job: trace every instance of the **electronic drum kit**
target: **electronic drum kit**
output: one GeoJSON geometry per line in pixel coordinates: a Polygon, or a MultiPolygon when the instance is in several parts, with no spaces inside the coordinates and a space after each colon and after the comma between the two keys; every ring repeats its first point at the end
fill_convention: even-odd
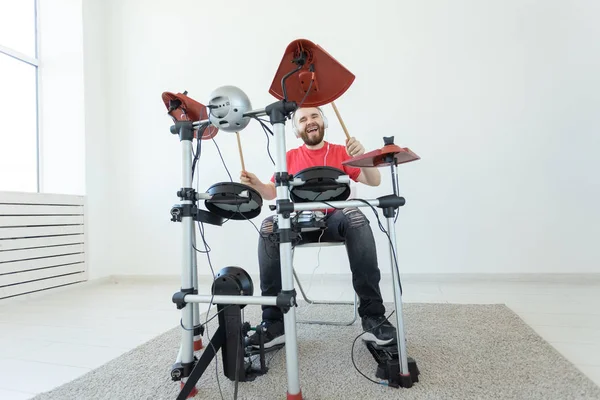
{"type": "MultiPolygon", "coordinates": [[[[183,224],[182,290],[174,294],[173,301],[182,312],[182,339],[177,360],[171,372],[172,380],[181,381],[180,400],[198,393],[195,384],[219,347],[225,352],[228,345],[239,344],[240,338],[231,338],[225,335],[225,329],[211,338],[213,346],[202,344],[201,337],[204,328],[198,312],[198,303],[218,304],[220,313],[235,312],[249,304],[257,305],[266,304],[283,308],[286,340],[287,399],[302,399],[299,378],[295,309],[296,303],[291,261],[292,237],[294,233],[324,229],[324,210],[349,207],[377,207],[382,209],[387,220],[396,312],[397,343],[393,349],[368,348],[378,362],[377,376],[388,380],[391,386],[408,387],[419,380],[415,361],[407,356],[394,221],[398,208],[404,205],[404,197],[399,197],[396,182],[397,166],[420,158],[408,148],[397,146],[391,137],[384,137],[384,147],[349,159],[343,165],[361,168],[389,168],[392,175],[391,194],[368,200],[350,199],[350,178],[343,170],[328,166],[311,167],[290,175],[286,165],[285,124],[302,100],[304,107],[331,104],[348,138],[348,133],[334,100],[340,97],[352,83],[354,76],[319,46],[305,39],[298,39],[288,46],[269,92],[280,100],[263,109],[253,110],[249,99],[241,89],[233,86],[223,86],[214,91],[207,106],[189,97],[186,93],[163,92],[162,99],[174,123],[170,132],[178,135],[182,146],[183,169],[182,186],[177,193],[181,202],[171,209],[171,220],[183,224]],[[276,228],[274,233],[279,235],[282,276],[282,293],[277,296],[253,296],[253,286],[250,276],[242,269],[221,271],[217,279],[226,283],[228,288],[219,287],[216,279],[210,294],[198,295],[198,278],[195,247],[195,222],[220,226],[227,220],[252,220],[261,214],[264,200],[254,188],[235,182],[216,182],[203,193],[197,192],[192,186],[193,142],[213,139],[219,131],[236,133],[243,170],[244,164],[239,134],[255,117],[267,115],[270,119],[276,149],[275,175],[277,202],[269,208],[276,213],[276,228]],[[193,353],[201,348],[210,353],[199,360],[193,353]],[[198,201],[204,201],[205,211],[198,207],[198,201]]],[[[243,368],[232,369],[231,365],[242,361],[234,357],[231,364],[223,366],[229,379],[244,380],[243,368]]]]}

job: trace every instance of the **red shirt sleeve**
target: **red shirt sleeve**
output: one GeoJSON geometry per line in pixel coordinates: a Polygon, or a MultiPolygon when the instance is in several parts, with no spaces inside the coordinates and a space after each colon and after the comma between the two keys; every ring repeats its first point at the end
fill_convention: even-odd
{"type": "MultiPolygon", "coordinates": [[[[342,168],[344,172],[350,176],[350,178],[356,182],[358,182],[358,178],[361,172],[361,169],[359,168],[346,165],[342,165],[342,168]]],[[[349,156],[346,151],[344,147],[342,150],[343,151],[342,162],[350,159],[353,158],[349,156]]]]}

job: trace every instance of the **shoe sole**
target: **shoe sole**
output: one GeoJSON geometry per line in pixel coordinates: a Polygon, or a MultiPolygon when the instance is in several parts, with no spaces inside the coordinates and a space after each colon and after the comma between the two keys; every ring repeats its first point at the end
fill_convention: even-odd
{"type": "MultiPolygon", "coordinates": [[[[283,335],[278,337],[267,343],[263,344],[265,349],[273,347],[273,346],[285,343],[285,335],[283,335]]],[[[254,348],[260,348],[260,345],[255,345],[257,344],[251,346],[254,348]]]]}
{"type": "Polygon", "coordinates": [[[373,334],[369,332],[367,332],[362,335],[362,340],[365,342],[370,342],[375,343],[378,345],[382,346],[394,343],[396,343],[395,337],[388,340],[383,340],[379,339],[373,334]]]}

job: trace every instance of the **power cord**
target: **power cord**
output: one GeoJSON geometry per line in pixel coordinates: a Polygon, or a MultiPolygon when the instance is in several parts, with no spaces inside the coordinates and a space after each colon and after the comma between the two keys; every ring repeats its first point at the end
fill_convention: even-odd
{"type": "MultiPolygon", "coordinates": [[[[207,336],[209,335],[207,323],[211,320],[215,318],[219,313],[223,311],[232,305],[227,305],[224,307],[209,319],[208,318],[214,297],[214,292],[212,294],[207,313],[207,317],[205,323],[202,325],[206,327],[207,336]]],[[[210,344],[215,354],[215,369],[216,377],[220,392],[222,400],[224,400],[220,384],[218,366],[218,360],[216,348],[212,342],[209,337],[210,344]]],[[[213,277],[213,282],[216,278],[213,267],[210,258],[208,248],[207,250],[208,245],[205,239],[204,232],[204,228],[201,222],[202,229],[200,232],[203,241],[205,245],[206,253],[209,263],[213,277]]],[[[239,363],[236,363],[236,374],[235,381],[234,400],[237,399],[238,385],[239,363]]],[[[236,354],[239,358],[239,353],[241,345],[238,340],[238,345],[236,350],[236,354]]],[[[243,337],[241,330],[239,334],[243,337]]],[[[236,356],[236,360],[238,359],[236,356]]]]}
{"type": "MultiPolygon", "coordinates": [[[[197,224],[206,251],[202,251],[196,248],[195,244],[193,244],[194,249],[199,252],[207,255],[208,260],[214,281],[216,278],[209,254],[211,250],[204,236],[204,226],[201,222],[197,224]]],[[[202,326],[206,326],[205,327],[209,336],[207,323],[214,318],[221,312],[225,310],[228,306],[225,307],[219,311],[208,320],[214,297],[214,293],[213,292],[207,313],[206,320],[202,326]]],[[[192,177],[194,177],[194,172],[197,167],[201,152],[201,139],[198,139],[197,148],[194,158],[193,164],[192,177]]],[[[232,184],[233,180],[216,140],[215,140],[213,136],[212,140],[216,147],[221,160],[232,184]]],[[[240,211],[240,206],[238,203],[237,208],[237,212],[245,218],[252,225],[259,235],[264,238],[268,236],[261,233],[257,226],[240,211]]],[[[234,399],[237,399],[238,391],[238,385],[239,363],[236,366],[236,374],[234,394],[234,399]]],[[[217,357],[215,357],[215,370],[220,393],[222,400],[223,400],[223,396],[218,375],[218,364],[217,357]]],[[[267,137],[267,150],[269,151],[269,138],[266,132],[271,131],[263,122],[259,121],[267,137]]],[[[236,352],[238,358],[241,345],[238,341],[236,352]]],[[[215,352],[215,355],[217,353],[212,342],[209,337],[210,344],[215,352]]],[[[197,191],[199,192],[198,188],[199,184],[199,178],[197,184],[197,191]]],[[[208,126],[208,125],[202,127],[202,131],[208,126]]],[[[197,138],[201,138],[201,134],[199,133],[197,138]]],[[[243,334],[240,330],[240,334],[243,338],[243,334]]],[[[273,160],[269,152],[271,158],[272,162],[273,160]]],[[[266,247],[266,240],[265,242],[265,249],[266,247]]]]}
{"type": "MultiPolygon", "coordinates": [[[[394,267],[395,267],[399,282],[398,283],[401,295],[403,291],[402,286],[400,280],[400,274],[396,250],[389,233],[383,226],[378,213],[374,206],[369,203],[363,199],[355,199],[364,203],[370,207],[373,211],[377,219],[380,230],[385,233],[388,239],[393,256],[394,260],[394,267]]],[[[397,211],[397,215],[399,214],[397,211]]]]}
{"type": "MultiPolygon", "coordinates": [[[[259,235],[261,237],[264,239],[268,238],[268,235],[262,234],[254,222],[247,218],[244,214],[244,213],[240,212],[240,204],[238,204],[237,207],[237,213],[240,215],[252,225],[259,235]]],[[[222,156],[220,150],[219,153],[222,162],[231,180],[231,176],[227,167],[224,159],[222,156]]],[[[224,223],[230,220],[228,218],[224,223]]],[[[265,244],[265,251],[266,249],[266,242],[265,244]]],[[[216,146],[216,141],[215,144],[216,146]]],[[[218,144],[217,147],[218,149],[218,144]]]]}
{"type": "Polygon", "coordinates": [[[204,131],[208,128],[209,124],[210,123],[205,123],[198,128],[197,135],[196,152],[193,151],[193,146],[192,149],[193,158],[192,165],[192,181],[193,181],[197,163],[199,160],[201,152],[201,147],[202,138],[204,131]]]}
{"type": "MultiPolygon", "coordinates": [[[[391,238],[389,234],[382,224],[378,213],[374,206],[373,206],[364,199],[354,199],[364,203],[368,205],[373,211],[377,219],[380,230],[385,233],[388,238],[392,251],[393,256],[395,263],[395,267],[398,274],[398,279],[400,277],[397,258],[395,250],[392,244],[391,238]]],[[[383,381],[378,382],[368,377],[358,369],[354,360],[354,348],[356,340],[365,333],[370,331],[378,327],[386,321],[392,316],[395,311],[394,309],[387,318],[379,324],[369,330],[363,332],[354,339],[351,351],[351,356],[352,362],[356,370],[364,377],[370,381],[377,384],[381,385],[388,386],[388,383],[383,381]]],[[[328,202],[322,201],[318,201],[327,205],[332,208],[338,209],[341,207],[336,207],[328,202]]],[[[402,287],[399,281],[400,291],[402,295],[402,287]]]]}
{"type": "MultiPolygon", "coordinates": [[[[211,321],[216,317],[222,312],[226,309],[232,306],[233,305],[227,305],[222,309],[220,310],[208,319],[207,318],[206,322],[201,324],[200,326],[206,326],[207,323],[211,321]]],[[[181,328],[187,331],[192,331],[195,329],[188,329],[184,327],[181,320],[180,319],[180,324],[181,328]]]]}
{"type": "MultiPolygon", "coordinates": [[[[353,199],[361,202],[369,206],[373,211],[377,219],[379,228],[382,232],[386,234],[391,248],[394,260],[393,266],[396,270],[399,279],[400,279],[400,275],[396,251],[394,247],[390,236],[386,229],[383,226],[378,213],[374,206],[369,203],[363,199],[353,199]]],[[[325,201],[320,200],[319,202],[327,205],[331,207],[336,209],[340,209],[340,207],[337,207],[325,201]]],[[[400,280],[399,283],[400,292],[402,295],[402,286],[400,280]]]]}
{"type": "MultiPolygon", "coordinates": [[[[376,381],[370,378],[360,371],[355,362],[354,357],[354,347],[357,340],[361,336],[370,331],[378,327],[385,322],[389,322],[389,318],[392,316],[395,311],[394,309],[390,314],[384,321],[372,328],[363,332],[356,337],[353,342],[351,350],[351,359],[354,367],[363,377],[372,382],[376,384],[381,385],[388,386],[388,383],[384,381],[376,381]]],[[[364,203],[370,207],[373,211],[377,219],[380,230],[385,233],[388,238],[392,250],[395,263],[395,267],[398,273],[398,277],[400,277],[397,258],[395,250],[392,244],[391,238],[389,234],[382,224],[378,213],[374,206],[373,206],[364,199],[354,199],[364,203]]],[[[318,201],[327,205],[332,208],[338,209],[341,207],[337,207],[325,201],[318,201]]],[[[400,289],[401,294],[402,292],[402,287],[399,281],[400,289]]]]}
{"type": "MultiPolygon", "coordinates": [[[[215,369],[216,377],[220,393],[222,400],[223,400],[223,396],[219,378],[218,375],[218,360],[216,355],[217,351],[212,342],[212,339],[210,338],[207,324],[208,322],[208,318],[214,297],[214,293],[213,292],[210,300],[206,316],[206,319],[204,324],[209,342],[215,354],[215,369]]],[[[208,245],[205,238],[204,233],[204,227],[202,223],[199,225],[203,228],[200,231],[203,242],[205,246],[207,259],[210,267],[212,276],[213,276],[213,282],[216,278],[214,270],[208,249],[208,245]]]]}
{"type": "MultiPolygon", "coordinates": [[[[320,255],[322,248],[320,245],[317,252],[317,264],[313,270],[309,282],[308,287],[306,291],[307,296],[312,287],[313,279],[317,269],[320,267],[320,255]]],[[[323,235],[328,228],[326,227],[322,229],[317,240],[317,244],[321,245],[321,240],[323,235]]],[[[297,213],[293,218],[297,224],[301,213],[297,213]]],[[[298,244],[302,243],[302,236],[300,231],[300,238],[298,244]]],[[[326,221],[328,218],[327,214],[326,216],[322,218],[322,221],[326,221]]],[[[309,304],[305,311],[309,311],[308,310],[313,303],[309,303],[309,304]]],[[[295,245],[292,251],[295,251],[295,245]]],[[[293,221],[292,224],[293,226],[293,221]]]]}
{"type": "MultiPolygon", "coordinates": [[[[210,300],[209,305],[206,316],[206,319],[204,325],[206,329],[206,333],[210,344],[215,354],[215,373],[220,394],[222,400],[224,400],[220,383],[219,377],[218,366],[218,362],[217,351],[209,335],[208,328],[208,316],[210,313],[210,308],[212,307],[212,303],[214,298],[214,293],[213,293],[210,300]]],[[[211,271],[214,280],[216,279],[209,252],[207,243],[204,236],[204,228],[201,222],[202,229],[199,229],[203,242],[205,246],[206,254],[211,271]]],[[[196,247],[194,243],[194,248],[196,247]]]]}
{"type": "Polygon", "coordinates": [[[220,149],[216,141],[213,136],[212,140],[216,147],[224,167],[229,177],[231,183],[232,181],[233,183],[232,177],[227,167],[223,157],[221,153],[220,149]]]}
{"type": "Polygon", "coordinates": [[[272,136],[274,135],[271,129],[265,124],[264,120],[257,117],[252,117],[255,119],[259,122],[267,139],[267,147],[266,145],[267,152],[271,161],[274,166],[275,164],[272,155],[270,151],[270,139],[268,134],[269,132],[272,136]]]}
{"type": "MultiPolygon", "coordinates": [[[[323,247],[319,246],[317,254],[317,264],[313,270],[313,271],[310,278],[308,288],[306,292],[309,293],[312,286],[314,275],[316,271],[320,266],[320,253],[322,248],[323,247]]],[[[321,240],[321,239],[326,229],[322,229],[317,242],[320,246],[321,240]]]]}
{"type": "MultiPolygon", "coordinates": [[[[398,175],[396,172],[395,176],[396,175],[395,179],[396,183],[396,188],[399,192],[399,184],[398,175]]],[[[396,216],[395,217],[394,222],[395,224],[397,220],[399,215],[399,212],[396,212],[396,216]]]]}
{"type": "MultiPolygon", "coordinates": [[[[262,233],[258,228],[254,222],[247,218],[244,214],[240,212],[240,203],[237,206],[237,213],[246,219],[252,225],[262,239],[269,239],[269,235],[262,233]]],[[[223,165],[226,171],[229,176],[231,182],[233,182],[231,175],[217,143],[216,142],[213,137],[212,139],[217,149],[223,165]]],[[[272,133],[268,127],[257,118],[255,116],[254,118],[260,121],[264,131],[266,129],[272,133]]],[[[265,249],[265,253],[271,258],[266,248],[266,240],[264,242],[265,249]]],[[[269,138],[267,134],[267,152],[269,150],[269,138]]],[[[274,165],[274,162],[269,152],[269,154],[274,165]]],[[[223,224],[230,220],[228,219],[223,222],[223,224]]]]}
{"type": "MultiPolygon", "coordinates": [[[[218,367],[218,357],[216,357],[217,352],[211,340],[207,325],[209,321],[208,317],[211,309],[214,297],[214,292],[211,297],[206,315],[206,319],[203,325],[206,330],[206,334],[210,344],[215,354],[215,373],[221,399],[224,400],[222,389],[220,383],[218,367]]],[[[202,222],[198,222],[198,229],[200,233],[205,250],[200,252],[196,247],[196,243],[192,243],[192,247],[198,252],[206,254],[209,265],[214,281],[216,278],[209,253],[212,250],[208,244],[204,235],[204,226],[202,222]]],[[[202,141],[202,135],[204,131],[208,126],[207,124],[198,128],[197,141],[197,149],[193,159],[192,170],[192,182],[193,184],[194,175],[200,159],[202,147],[201,143],[202,141]]],[[[199,185],[199,177],[197,180],[197,189],[199,185]]],[[[182,326],[182,322],[180,319],[180,323],[182,326]]],[[[216,315],[220,314],[218,311],[216,315]]],[[[210,319],[214,318],[214,316],[210,319]]]]}
{"type": "MultiPolygon", "coordinates": [[[[314,81],[312,78],[306,93],[300,103],[297,107],[298,109],[301,108],[304,103],[310,92],[310,90],[314,81]]],[[[311,65],[311,71],[314,71],[313,65],[311,65]]]]}

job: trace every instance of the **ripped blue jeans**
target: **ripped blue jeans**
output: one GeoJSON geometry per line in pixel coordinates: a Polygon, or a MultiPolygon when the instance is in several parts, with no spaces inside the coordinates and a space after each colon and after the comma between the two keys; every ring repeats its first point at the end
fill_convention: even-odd
{"type": "MultiPolygon", "coordinates": [[[[368,219],[358,208],[345,208],[347,209],[330,211],[326,221],[327,228],[323,231],[302,232],[300,241],[292,242],[293,246],[299,243],[326,242],[345,242],[346,249],[352,275],[352,283],[360,302],[358,310],[359,316],[372,315],[383,315],[385,311],[379,285],[380,279],[375,241],[368,219]]],[[[273,230],[273,216],[265,219],[262,223],[258,249],[260,273],[260,288],[263,296],[276,296],[281,290],[280,254],[278,236],[273,230]]],[[[276,306],[262,306],[263,314],[263,320],[279,320],[283,318],[283,312],[276,306]]]]}

